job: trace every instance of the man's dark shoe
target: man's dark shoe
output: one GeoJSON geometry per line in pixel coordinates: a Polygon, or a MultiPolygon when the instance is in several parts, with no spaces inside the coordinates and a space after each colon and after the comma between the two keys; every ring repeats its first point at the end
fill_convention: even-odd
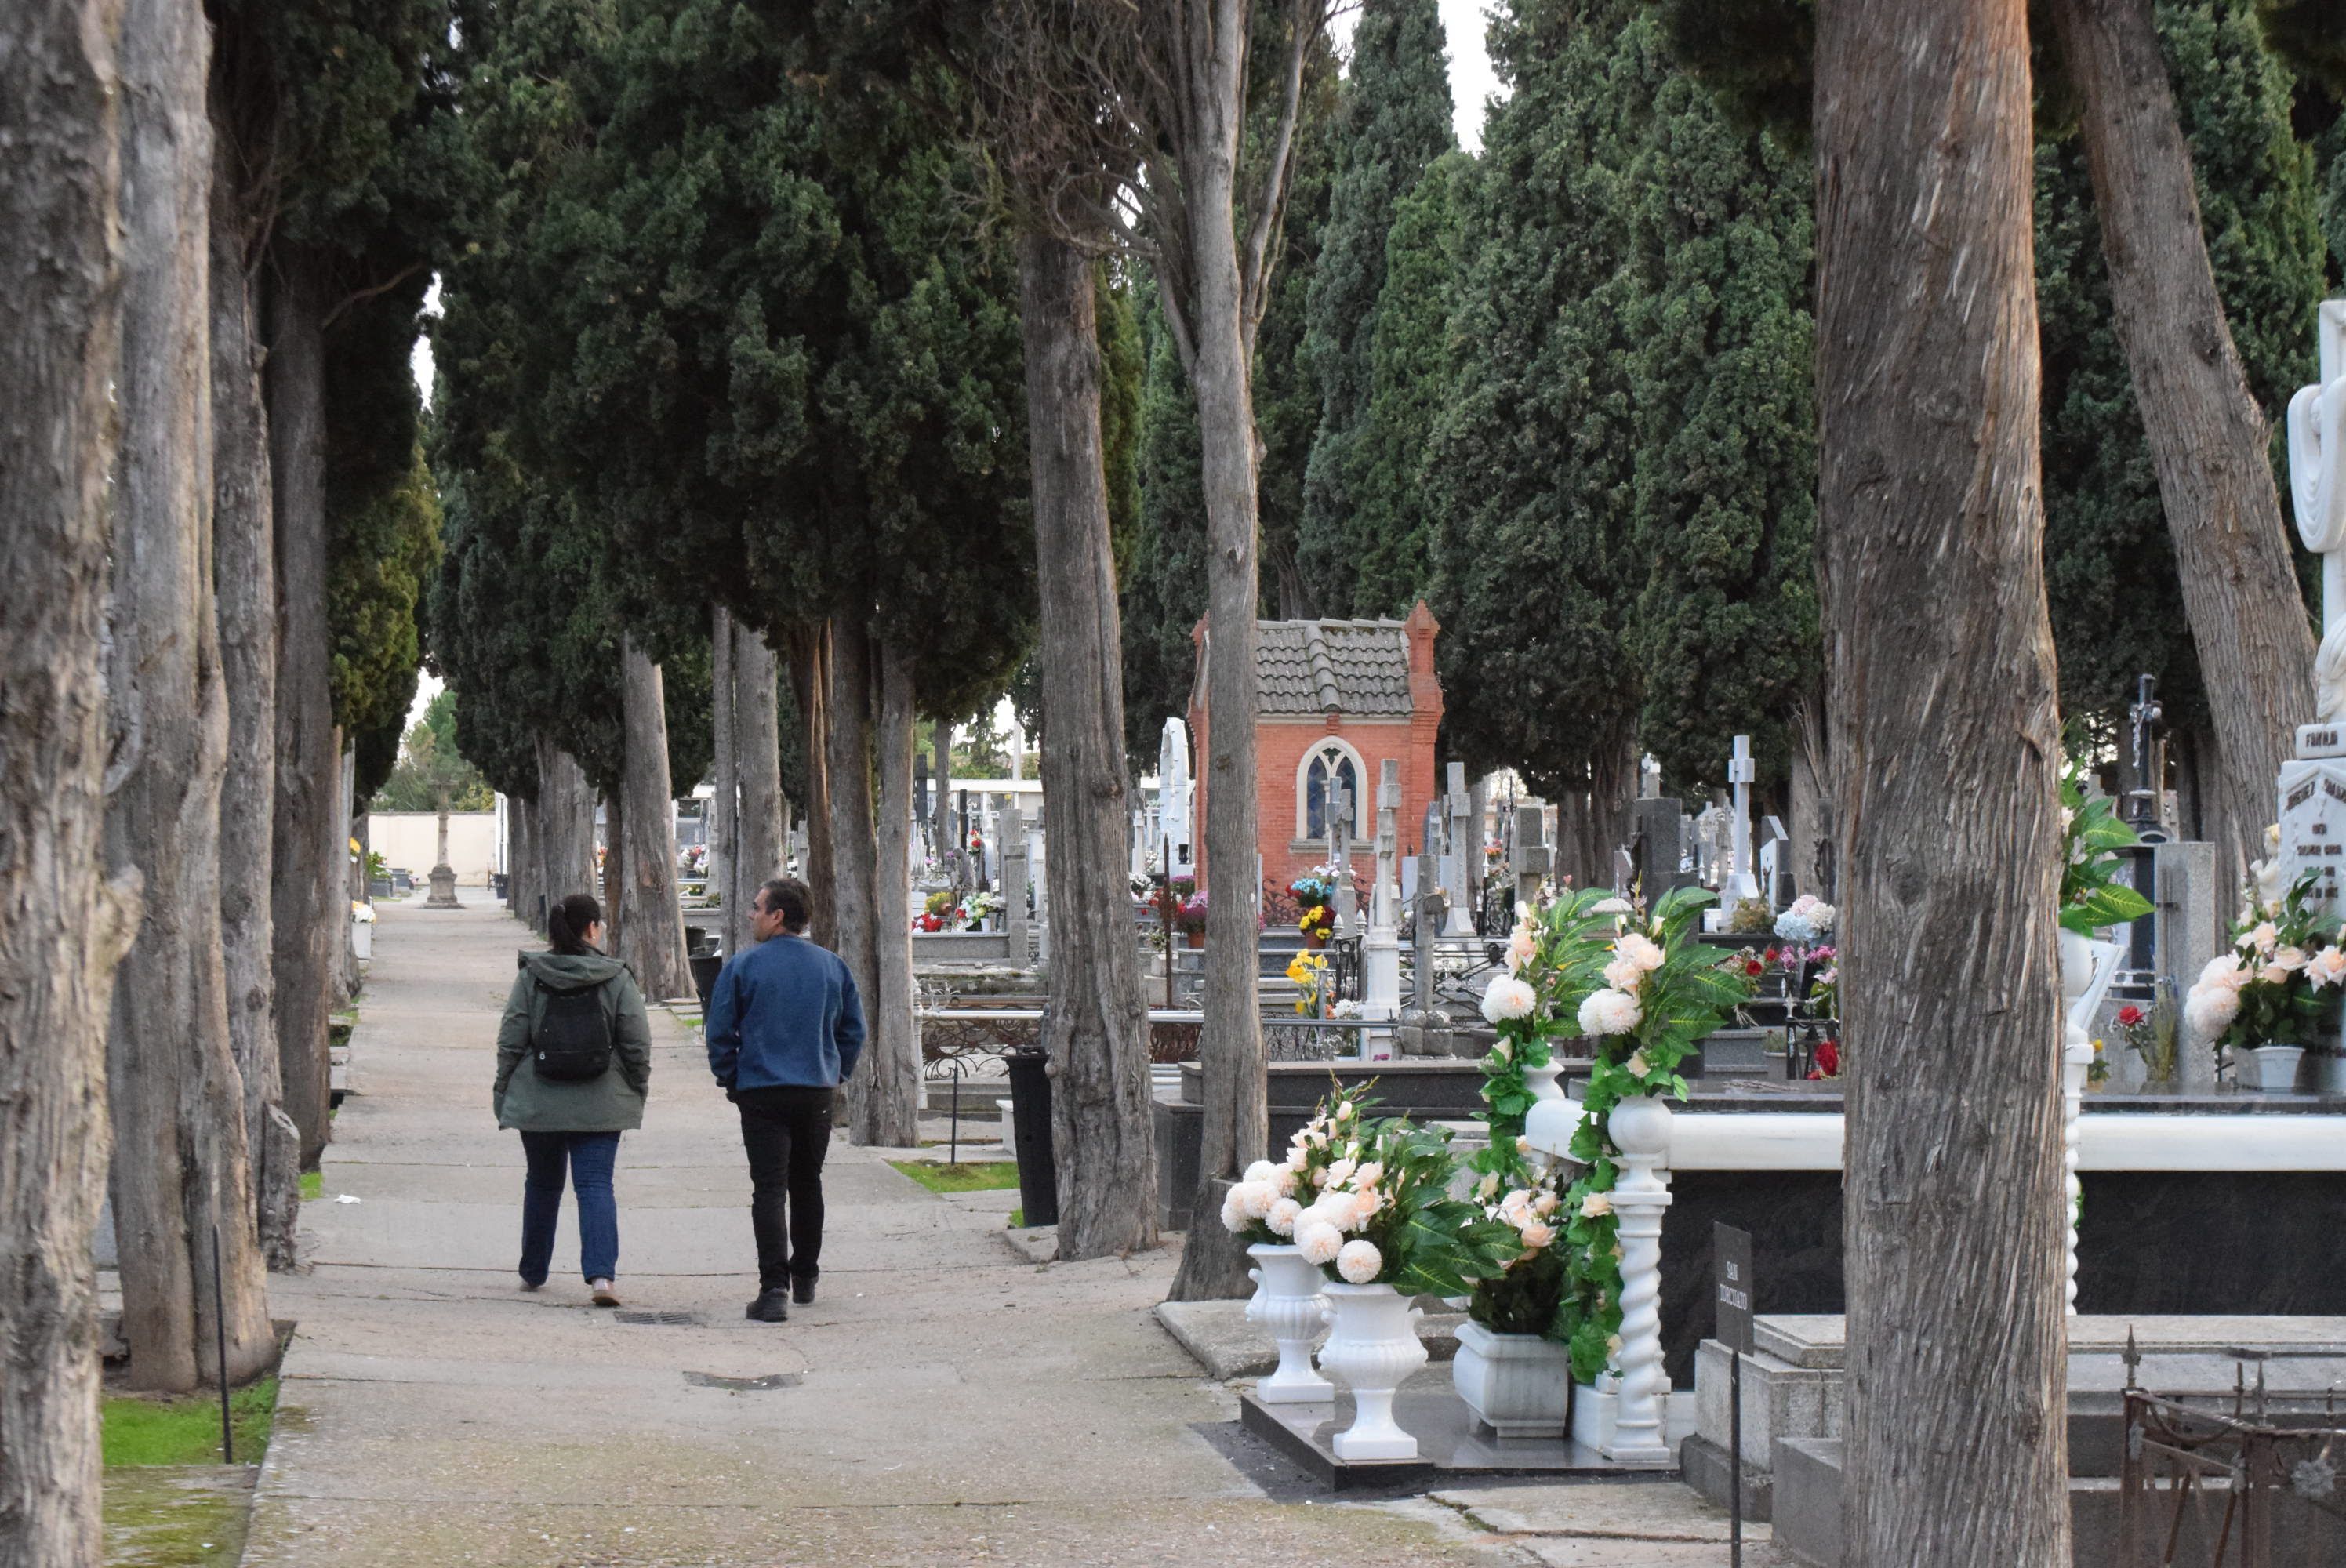
{"type": "Polygon", "coordinates": [[[813,1277],[796,1278],[792,1286],[792,1298],[795,1303],[801,1305],[810,1304],[815,1299],[816,1281],[813,1277]]]}
{"type": "Polygon", "coordinates": [[[778,1323],[787,1321],[789,1315],[788,1293],[780,1288],[764,1289],[747,1309],[746,1316],[750,1320],[778,1323]]]}

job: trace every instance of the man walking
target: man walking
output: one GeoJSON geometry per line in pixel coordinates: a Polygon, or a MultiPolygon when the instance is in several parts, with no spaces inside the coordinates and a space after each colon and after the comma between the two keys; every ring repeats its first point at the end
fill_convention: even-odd
{"type": "Polygon", "coordinates": [[[746,1312],[755,1321],[785,1322],[790,1301],[812,1302],[819,1268],[823,1212],[821,1169],[830,1137],[833,1091],[852,1073],[867,1033],[857,988],[844,962],[805,938],[812,901],[807,886],[793,878],[765,882],[753,902],[751,932],[758,944],[727,961],[714,986],[704,1029],[711,1071],[738,1107],[753,1186],[751,1217],[759,1263],[760,1293],[746,1312]]]}

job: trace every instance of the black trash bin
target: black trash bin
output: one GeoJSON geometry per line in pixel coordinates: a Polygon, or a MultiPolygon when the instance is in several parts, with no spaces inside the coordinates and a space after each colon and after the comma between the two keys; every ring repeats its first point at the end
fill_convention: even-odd
{"type": "Polygon", "coordinates": [[[1007,1052],[1005,1059],[1012,1093],[1013,1145],[1018,1169],[1025,1224],[1027,1227],[1057,1224],[1057,1189],[1052,1135],[1052,1108],[1047,1052],[1036,1047],[1007,1052]]]}
{"type": "Polygon", "coordinates": [[[709,1009],[714,986],[724,962],[720,954],[696,952],[688,960],[705,1018],[709,1009]]]}

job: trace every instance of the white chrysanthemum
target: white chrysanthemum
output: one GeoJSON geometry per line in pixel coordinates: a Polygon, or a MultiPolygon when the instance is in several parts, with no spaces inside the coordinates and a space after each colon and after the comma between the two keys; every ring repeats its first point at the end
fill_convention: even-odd
{"type": "Polygon", "coordinates": [[[1221,1208],[1220,1218],[1227,1230],[1236,1233],[1244,1231],[1250,1218],[1244,1211],[1240,1188],[1234,1186],[1226,1192],[1221,1208]]]}
{"type": "Polygon", "coordinates": [[[2221,985],[2236,991],[2253,978],[2252,972],[2235,952],[2226,952],[2209,960],[2203,969],[2195,987],[2221,985]]]}
{"type": "Polygon", "coordinates": [[[2204,1038],[2213,1038],[2227,1030],[2238,1016],[2240,1007],[2239,993],[2230,985],[2218,983],[2195,986],[2188,997],[2185,1009],[2186,1019],[2192,1030],[2204,1038]]]}
{"type": "Polygon", "coordinates": [[[1271,1184],[1278,1195],[1283,1197],[1291,1197],[1295,1192],[1298,1185],[1299,1170],[1288,1165],[1274,1168],[1271,1178],[1271,1184]]]}
{"type": "Polygon", "coordinates": [[[1375,1281],[1383,1266],[1382,1255],[1373,1243],[1365,1239],[1355,1239],[1343,1244],[1335,1258],[1338,1272],[1345,1281],[1357,1285],[1366,1285],[1375,1281]]]}
{"type": "Polygon", "coordinates": [[[1344,1237],[1334,1227],[1320,1222],[1299,1218],[1293,1237],[1300,1255],[1307,1261],[1315,1265],[1324,1265],[1335,1259],[1345,1244],[1344,1237]]]}
{"type": "Polygon", "coordinates": [[[1617,956],[1628,959],[1641,969],[1648,972],[1660,968],[1667,957],[1659,946],[1640,933],[1627,932],[1614,943],[1614,950],[1617,956]]]}
{"type": "Polygon", "coordinates": [[[1273,1179],[1275,1167],[1267,1160],[1256,1160],[1246,1168],[1242,1179],[1250,1183],[1267,1183],[1273,1179]]]}
{"type": "Polygon", "coordinates": [[[1280,1195],[1269,1182],[1242,1181],[1232,1189],[1239,1196],[1241,1209],[1249,1218],[1260,1219],[1266,1217],[1280,1195]]]}
{"type": "Polygon", "coordinates": [[[1636,1029],[1643,1016],[1637,997],[1617,990],[1606,989],[1595,992],[1583,1002],[1578,1011],[1578,1025],[1585,1034],[1601,1036],[1626,1034],[1636,1029]]]}
{"type": "Polygon", "coordinates": [[[1274,1203],[1265,1217],[1266,1226],[1275,1234],[1291,1238],[1299,1217],[1302,1212],[1301,1206],[1290,1197],[1282,1197],[1274,1203]]]}
{"type": "Polygon", "coordinates": [[[1536,994],[1529,984],[1511,973],[1494,977],[1486,990],[1481,1004],[1481,1011],[1486,1021],[1494,1024],[1528,1016],[1536,1005],[1536,994]]]}

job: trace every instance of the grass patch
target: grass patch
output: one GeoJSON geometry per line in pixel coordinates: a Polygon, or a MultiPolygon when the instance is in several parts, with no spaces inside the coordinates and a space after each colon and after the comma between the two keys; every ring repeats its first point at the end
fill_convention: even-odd
{"type": "MultiPolygon", "coordinates": [[[[102,1402],[102,1454],[106,1469],[219,1463],[219,1405],[215,1395],[162,1400],[116,1395],[102,1402]]],[[[230,1394],[230,1413],[238,1463],[259,1463],[268,1443],[275,1411],[279,1381],[273,1375],[230,1394]]]]}
{"type": "Polygon", "coordinates": [[[301,1174],[299,1180],[299,1196],[305,1201],[319,1199],[323,1196],[322,1171],[308,1171],[301,1174]]]}
{"type": "Polygon", "coordinates": [[[1007,1227],[1012,1228],[1024,1228],[1024,1211],[1022,1207],[1013,1210],[1008,1217],[1007,1227]]]}
{"type": "Polygon", "coordinates": [[[1009,1189],[1019,1185],[1016,1163],[1008,1160],[954,1165],[935,1161],[890,1160],[886,1164],[933,1193],[944,1194],[1009,1189]]]}

